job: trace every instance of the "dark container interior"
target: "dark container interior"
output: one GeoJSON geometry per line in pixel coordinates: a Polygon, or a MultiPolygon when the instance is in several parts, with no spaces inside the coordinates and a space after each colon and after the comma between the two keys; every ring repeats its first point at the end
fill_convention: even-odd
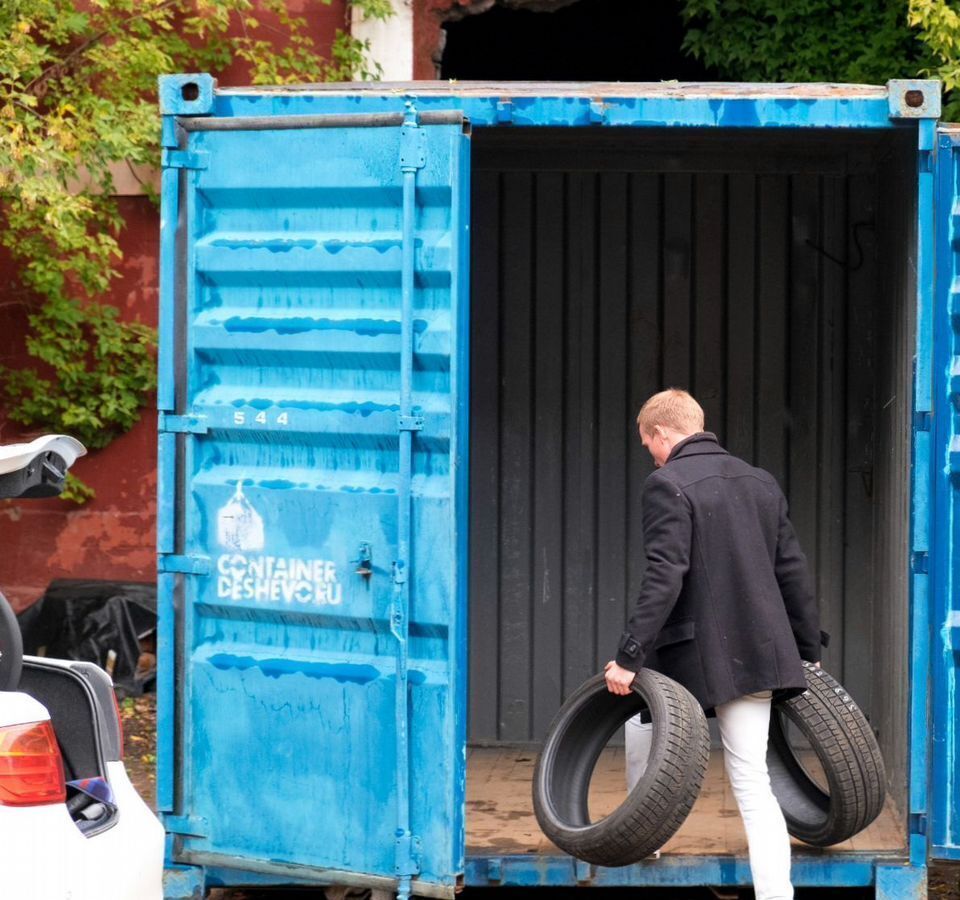
{"type": "Polygon", "coordinates": [[[915,309],[916,158],[910,132],[530,129],[478,129],[473,137],[471,404],[470,742],[474,745],[536,745],[565,696],[612,657],[644,570],[639,495],[652,465],[636,434],[635,415],[647,396],[669,385],[690,389],[705,408],[708,427],[730,451],[773,472],[782,484],[814,576],[824,628],[833,635],[822,664],[843,682],[871,720],[885,756],[892,800],[900,816],[906,806],[911,402],[915,309]]]}

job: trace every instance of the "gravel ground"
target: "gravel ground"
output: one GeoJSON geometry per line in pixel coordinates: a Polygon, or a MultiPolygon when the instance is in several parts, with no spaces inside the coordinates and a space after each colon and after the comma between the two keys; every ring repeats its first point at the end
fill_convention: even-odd
{"type": "MultiPolygon", "coordinates": [[[[156,706],[154,693],[125,699],[121,704],[125,746],[125,763],[129,776],[144,798],[154,808],[156,792],[155,762],[156,706]]],[[[718,897],[753,900],[753,891],[714,893],[708,890],[621,890],[606,889],[596,892],[599,900],[635,900],[642,896],[643,900],[714,900],[718,897]]],[[[465,900],[562,900],[566,897],[583,899],[585,890],[527,889],[513,890],[498,889],[467,889],[459,896],[465,900]]],[[[208,900],[302,900],[325,897],[324,892],[315,889],[234,890],[212,890],[208,900]]],[[[931,870],[929,885],[930,900],[960,900],[960,864],[936,867],[931,870]]],[[[872,900],[873,891],[853,890],[802,890],[797,892],[797,900],[872,900]]],[[[340,889],[326,900],[362,900],[366,892],[352,891],[345,896],[340,889]]]]}
{"type": "Polygon", "coordinates": [[[960,896],[960,864],[945,864],[931,868],[929,883],[929,893],[931,900],[957,900],[960,896]]]}

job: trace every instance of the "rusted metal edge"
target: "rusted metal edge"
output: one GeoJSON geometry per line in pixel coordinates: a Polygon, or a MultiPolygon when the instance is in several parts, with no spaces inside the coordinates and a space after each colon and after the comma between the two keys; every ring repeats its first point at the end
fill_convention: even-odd
{"type": "MultiPolygon", "coordinates": [[[[396,878],[333,869],[262,860],[248,857],[238,857],[222,854],[185,850],[177,854],[176,862],[194,865],[237,870],[295,880],[315,884],[366,887],[390,891],[396,889],[396,878]]],[[[413,883],[415,896],[452,900],[456,894],[456,886],[433,883],[414,878],[413,883]]]]}
{"type": "Polygon", "coordinates": [[[888,96],[887,85],[820,83],[633,82],[512,82],[507,86],[503,82],[481,81],[449,81],[389,82],[355,82],[219,88],[218,95],[301,95],[305,94],[340,95],[373,94],[407,96],[428,96],[432,95],[488,97],[501,100],[511,97],[535,96],[540,97],[627,97],[712,98],[881,99],[888,96]]]}

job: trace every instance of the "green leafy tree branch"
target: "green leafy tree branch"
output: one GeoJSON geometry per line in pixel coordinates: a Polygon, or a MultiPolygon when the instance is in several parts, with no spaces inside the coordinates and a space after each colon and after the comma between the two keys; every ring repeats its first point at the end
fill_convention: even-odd
{"type": "MultiPolygon", "coordinates": [[[[28,427],[73,434],[92,449],[101,448],[136,424],[146,395],[155,388],[155,332],[141,323],[122,321],[116,308],[102,300],[117,275],[122,254],[118,241],[123,222],[113,195],[113,169],[118,165],[155,166],[159,159],[159,125],[154,99],[158,74],[181,71],[219,71],[236,59],[245,62],[253,84],[377,78],[379,69],[368,61],[368,45],[340,29],[327,56],[316,46],[304,17],[291,14],[283,0],[96,0],[81,4],[70,0],[5,0],[0,10],[0,100],[0,243],[15,267],[2,303],[22,303],[27,307],[29,329],[23,349],[30,362],[15,367],[0,359],[0,389],[9,419],[28,427]]],[[[353,6],[368,18],[387,18],[392,12],[390,0],[354,0],[353,6]]]]}
{"type": "Polygon", "coordinates": [[[944,120],[960,120],[960,0],[682,0],[682,13],[686,26],[683,50],[705,63],[718,77],[742,81],[828,81],[879,84],[893,78],[933,77],[944,82],[944,120]]]}
{"type": "Polygon", "coordinates": [[[932,58],[923,73],[942,80],[945,93],[944,118],[954,122],[960,119],[960,52],[960,5],[943,0],[909,0],[908,20],[910,25],[916,29],[921,39],[929,50],[932,58]]]}
{"type": "Polygon", "coordinates": [[[681,8],[686,27],[683,49],[704,63],[720,77],[746,81],[824,81],[881,84],[891,78],[915,78],[931,57],[922,35],[912,30],[908,21],[907,0],[683,0],[681,8]]]}

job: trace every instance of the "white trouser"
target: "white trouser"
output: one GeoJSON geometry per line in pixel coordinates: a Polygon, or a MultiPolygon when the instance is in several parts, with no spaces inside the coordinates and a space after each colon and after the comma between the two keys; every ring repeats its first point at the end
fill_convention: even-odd
{"type": "MultiPolygon", "coordinates": [[[[771,789],[766,763],[767,740],[771,710],[771,691],[748,695],[718,706],[716,712],[724,754],[725,769],[745,827],[756,900],[792,900],[794,895],[790,880],[790,843],[783,815],[771,789]]],[[[646,767],[652,739],[652,724],[641,724],[639,715],[627,721],[625,730],[627,789],[633,789],[646,767]]]]}

